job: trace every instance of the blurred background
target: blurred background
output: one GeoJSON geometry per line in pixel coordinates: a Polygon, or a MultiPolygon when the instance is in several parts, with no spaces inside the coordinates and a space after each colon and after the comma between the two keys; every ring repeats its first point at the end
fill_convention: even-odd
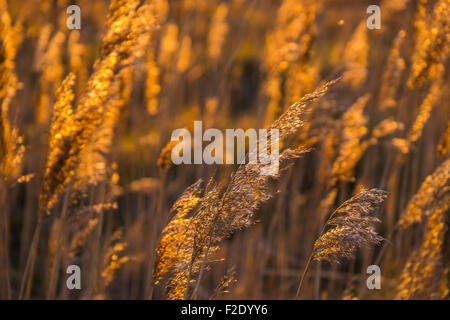
{"type": "MultiPolygon", "coordinates": [[[[354,258],[335,265],[324,262],[314,262],[305,280],[302,297],[309,299],[345,299],[448,298],[449,239],[448,235],[449,177],[449,148],[450,132],[449,49],[450,1],[400,0],[381,1],[307,0],[160,0],[151,2],[158,20],[138,57],[118,74],[118,111],[108,131],[95,138],[90,151],[80,162],[77,182],[65,186],[41,227],[30,294],[30,298],[83,299],[163,299],[168,296],[164,281],[153,284],[155,253],[163,230],[172,217],[169,210],[184,190],[200,178],[214,177],[225,185],[236,165],[173,165],[170,160],[172,130],[183,127],[192,132],[194,120],[202,120],[204,128],[266,128],[294,102],[326,81],[343,77],[325,96],[313,103],[301,130],[286,143],[312,147],[274,185],[279,192],[258,210],[254,225],[231,235],[221,243],[199,286],[198,298],[257,299],[292,299],[309,255],[329,213],[364,187],[385,189],[389,196],[377,214],[381,221],[376,230],[388,241],[359,250],[354,258]],[[441,212],[441,226],[432,240],[426,218],[406,228],[398,228],[398,220],[425,180],[416,211],[441,212]],[[414,274],[428,269],[432,276],[411,295],[401,295],[407,270],[414,274]],[[74,263],[82,269],[82,290],[67,290],[65,268],[74,263]],[[368,290],[366,268],[374,263],[381,267],[381,290],[368,290]],[[381,7],[381,29],[368,30],[366,7],[375,4],[381,7]],[[213,295],[225,275],[230,286],[213,295]],[[418,251],[420,258],[410,259],[418,251]],[[439,175],[431,176],[440,167],[439,175]]],[[[74,106],[78,103],[96,66],[110,2],[99,0],[35,0],[1,1],[2,70],[1,91],[3,126],[9,122],[16,147],[12,170],[2,169],[0,191],[1,231],[0,298],[18,298],[39,211],[39,201],[49,150],[49,135],[58,88],[70,71],[75,75],[74,106]],[[68,30],[66,7],[76,3],[81,9],[81,30],[68,30]]],[[[6,157],[6,141],[2,141],[2,162],[6,157]]]]}

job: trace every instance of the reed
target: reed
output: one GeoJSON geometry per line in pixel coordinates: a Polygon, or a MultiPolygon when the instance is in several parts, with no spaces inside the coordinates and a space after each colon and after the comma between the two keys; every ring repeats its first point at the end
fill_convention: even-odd
{"type": "Polygon", "coordinates": [[[76,1],[81,10],[81,30],[67,29],[69,0],[0,0],[0,299],[293,299],[448,299],[449,256],[449,119],[450,113],[449,0],[381,0],[381,30],[368,29],[365,1],[284,0],[280,1],[146,0],[76,1]],[[169,140],[173,131],[182,127],[192,132],[194,121],[202,121],[204,130],[266,128],[270,134],[257,142],[279,145],[280,167],[247,161],[257,153],[246,144],[246,161],[242,164],[174,164],[171,157],[177,143],[169,140]],[[373,263],[381,268],[382,290],[367,290],[365,269],[373,263]],[[66,285],[68,265],[79,265],[82,271],[82,290],[69,290],[66,285]]]}

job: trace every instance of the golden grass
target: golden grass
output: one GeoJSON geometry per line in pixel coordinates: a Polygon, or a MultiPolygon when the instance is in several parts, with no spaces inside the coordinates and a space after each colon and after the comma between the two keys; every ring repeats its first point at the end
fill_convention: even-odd
{"type": "MultiPolygon", "coordinates": [[[[144,0],[78,1],[82,16],[82,30],[68,30],[66,25],[68,1],[0,1],[0,298],[95,299],[294,299],[449,299],[449,252],[448,216],[450,199],[450,108],[449,104],[450,0],[426,1],[382,0],[382,30],[367,29],[364,4],[339,0],[228,1],[210,0],[144,0]],[[171,133],[176,128],[192,129],[194,120],[202,120],[205,127],[279,129],[280,171],[261,176],[262,164],[222,165],[173,165],[171,133]],[[73,292],[65,287],[66,268],[73,263],[82,267],[83,290],[73,292]],[[368,290],[365,285],[367,265],[379,264],[382,274],[382,290],[368,290]]],[[[246,150],[248,157],[257,150],[246,150]]]]}

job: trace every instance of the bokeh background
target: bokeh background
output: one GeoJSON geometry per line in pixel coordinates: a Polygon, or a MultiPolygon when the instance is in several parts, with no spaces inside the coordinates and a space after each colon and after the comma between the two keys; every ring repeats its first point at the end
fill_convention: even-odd
{"type": "MultiPolygon", "coordinates": [[[[292,299],[309,255],[327,217],[339,205],[365,187],[385,189],[389,195],[377,214],[381,221],[376,229],[387,241],[358,250],[355,256],[338,264],[313,262],[306,278],[301,298],[314,299],[339,299],[448,298],[449,239],[448,235],[450,107],[449,75],[450,3],[446,0],[391,0],[387,1],[305,0],[159,0],[150,2],[152,17],[142,17],[153,22],[144,45],[133,47],[134,61],[119,68],[114,81],[104,85],[116,86],[114,99],[98,100],[99,109],[115,105],[115,115],[104,114],[99,123],[108,123],[108,129],[93,137],[78,166],[66,171],[54,171],[71,177],[60,190],[53,189],[54,201],[42,224],[36,247],[37,253],[29,291],[29,298],[76,299],[165,299],[169,294],[164,279],[155,285],[153,277],[158,258],[156,252],[162,232],[171,219],[170,208],[185,189],[200,178],[214,177],[225,185],[237,166],[173,165],[170,161],[170,134],[175,128],[193,130],[193,120],[202,120],[205,128],[266,128],[286,109],[323,82],[342,77],[325,96],[313,102],[302,129],[284,144],[309,146],[311,150],[299,159],[273,185],[279,192],[256,211],[253,225],[232,235],[219,244],[198,288],[198,298],[259,299],[292,299]],[[66,268],[73,263],[82,269],[82,290],[66,290],[66,268]],[[381,267],[382,290],[368,290],[366,268],[374,263],[381,267]],[[369,30],[366,25],[368,5],[381,6],[381,29],[369,30]],[[402,229],[398,221],[415,198],[414,215],[422,217],[402,229]],[[214,293],[225,276],[226,287],[214,293]],[[428,276],[414,278],[424,271],[428,276]],[[429,217],[437,219],[433,226],[429,217]]],[[[41,212],[43,186],[52,146],[48,141],[59,89],[70,71],[75,75],[73,106],[80,102],[96,69],[93,62],[104,54],[100,46],[108,29],[122,26],[107,24],[109,0],[35,0],[1,1],[1,41],[2,165],[0,190],[1,236],[0,298],[19,298],[34,231],[41,212]],[[81,30],[67,30],[68,5],[77,4],[81,10],[81,30]]],[[[117,1],[126,12],[130,3],[117,1]]]]}

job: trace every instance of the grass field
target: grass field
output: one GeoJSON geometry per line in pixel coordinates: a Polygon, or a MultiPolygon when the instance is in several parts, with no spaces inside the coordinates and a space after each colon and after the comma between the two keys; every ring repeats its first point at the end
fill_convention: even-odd
{"type": "Polygon", "coordinates": [[[450,197],[450,0],[411,0],[359,1],[337,0],[77,0],[0,0],[0,299],[449,299],[450,238],[448,233],[450,197]],[[202,121],[204,128],[274,129],[279,130],[280,172],[260,176],[261,164],[174,164],[171,155],[176,143],[170,140],[174,129],[194,130],[194,121],[202,121]],[[67,268],[73,264],[81,268],[81,289],[69,290],[67,268]],[[381,29],[368,29],[366,21],[372,15],[365,11],[371,4],[380,6],[381,29]],[[367,267],[379,265],[381,289],[369,290],[367,267]],[[70,30],[67,22],[72,16],[66,9],[75,3],[80,9],[81,29],[70,30]]]}

